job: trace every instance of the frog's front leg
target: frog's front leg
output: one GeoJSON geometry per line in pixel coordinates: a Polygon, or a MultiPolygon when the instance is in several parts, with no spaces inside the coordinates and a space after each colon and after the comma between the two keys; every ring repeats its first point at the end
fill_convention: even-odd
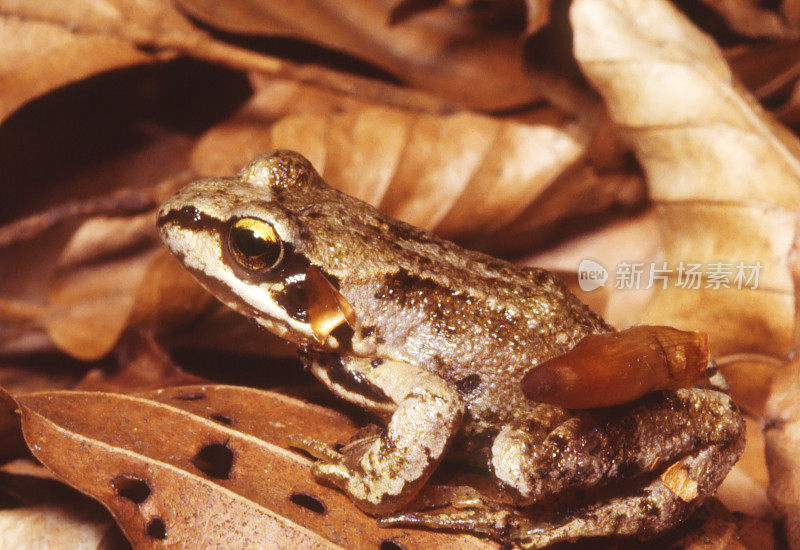
{"type": "Polygon", "coordinates": [[[419,491],[441,460],[447,447],[457,431],[464,413],[464,408],[458,393],[439,377],[413,365],[391,361],[370,361],[356,358],[338,357],[335,362],[313,354],[306,358],[313,373],[336,393],[351,401],[362,400],[359,404],[380,413],[387,410],[378,398],[378,390],[391,400],[394,410],[384,432],[371,438],[363,438],[356,444],[344,449],[340,460],[323,460],[313,464],[312,473],[318,481],[341,488],[363,510],[372,514],[383,514],[396,510],[411,500],[419,491]]]}

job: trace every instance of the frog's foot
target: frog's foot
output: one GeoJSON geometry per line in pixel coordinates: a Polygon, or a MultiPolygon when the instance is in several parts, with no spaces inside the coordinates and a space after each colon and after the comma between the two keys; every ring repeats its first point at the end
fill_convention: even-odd
{"type": "Polygon", "coordinates": [[[496,476],[529,503],[550,499],[563,495],[590,494],[596,502],[558,523],[547,536],[550,542],[583,536],[633,535],[648,537],[679,524],[716,489],[740,455],[744,445],[743,420],[728,395],[716,391],[699,389],[682,389],[677,391],[653,394],[634,404],[615,409],[588,411],[565,421],[542,437],[541,429],[528,430],[523,421],[504,427],[493,443],[492,465],[496,476]]]}
{"type": "Polygon", "coordinates": [[[380,439],[383,431],[378,426],[370,425],[355,433],[339,452],[328,446],[315,441],[305,440],[305,445],[312,444],[311,447],[303,447],[307,452],[319,460],[311,468],[312,474],[317,481],[324,484],[344,489],[351,477],[351,473],[358,461],[375,441],[380,439]]]}
{"type": "Polygon", "coordinates": [[[442,508],[450,506],[457,509],[472,508],[479,508],[483,506],[486,499],[484,495],[474,487],[463,485],[435,485],[427,484],[405,510],[410,511],[418,511],[442,508]]]}

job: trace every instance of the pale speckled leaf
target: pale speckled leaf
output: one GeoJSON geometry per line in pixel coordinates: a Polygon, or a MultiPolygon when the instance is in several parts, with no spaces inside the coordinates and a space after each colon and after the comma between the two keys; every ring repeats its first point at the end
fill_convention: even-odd
{"type": "Polygon", "coordinates": [[[796,360],[789,363],[774,379],[771,395],[766,405],[765,414],[764,434],[766,442],[766,454],[770,477],[769,494],[772,503],[785,520],[785,527],[789,545],[792,550],[800,549],[800,452],[800,405],[797,398],[800,387],[800,363],[796,360]]]}
{"type": "MultiPolygon", "coordinates": [[[[670,324],[680,328],[707,331],[714,356],[726,364],[734,363],[739,354],[762,355],[767,364],[788,356],[793,346],[795,303],[791,255],[795,237],[796,211],[800,202],[800,141],[772,120],[749,94],[737,85],[717,45],[667,2],[630,0],[601,1],[579,0],[572,6],[571,17],[575,31],[575,52],[581,67],[606,100],[612,115],[634,149],[647,174],[650,193],[659,214],[665,259],[673,270],[671,283],[666,290],[658,288],[641,320],[650,324],[670,324]],[[708,288],[710,267],[715,262],[732,265],[761,263],[757,289],[708,288]],[[683,289],[675,285],[679,262],[703,263],[705,274],[700,290],[683,289]]],[[[764,386],[769,384],[769,377],[759,381],[764,386]]]]}
{"type": "Polygon", "coordinates": [[[79,510],[64,506],[45,505],[39,506],[0,510],[0,548],[8,549],[17,548],[36,548],[40,549],[59,548],[68,548],[76,550],[99,550],[103,547],[102,543],[112,525],[110,522],[88,517],[79,510]]]}

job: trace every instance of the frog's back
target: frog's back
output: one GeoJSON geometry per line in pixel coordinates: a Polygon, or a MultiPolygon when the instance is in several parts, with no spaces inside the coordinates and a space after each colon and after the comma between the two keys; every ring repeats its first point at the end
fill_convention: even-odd
{"type": "Polygon", "coordinates": [[[588,333],[605,332],[612,329],[568,291],[556,275],[542,269],[518,266],[458,246],[431,233],[387,217],[369,205],[328,187],[303,158],[290,153],[278,164],[288,184],[277,188],[282,204],[296,215],[310,237],[304,252],[313,264],[324,266],[327,273],[337,281],[341,293],[354,306],[359,322],[353,341],[354,353],[367,355],[371,353],[419,364],[448,380],[461,390],[474,416],[514,414],[524,403],[518,384],[523,373],[544,360],[567,351],[588,333]]]}

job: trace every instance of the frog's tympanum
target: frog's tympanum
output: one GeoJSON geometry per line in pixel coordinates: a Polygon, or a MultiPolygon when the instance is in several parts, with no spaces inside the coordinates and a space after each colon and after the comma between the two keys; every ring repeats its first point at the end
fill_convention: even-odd
{"type": "MultiPolygon", "coordinates": [[[[531,548],[578,537],[620,535],[648,537],[676,525],[716,489],[743,449],[743,421],[733,402],[711,375],[692,387],[651,392],[630,402],[600,408],[572,409],[526,400],[521,384],[524,374],[572,349],[587,336],[610,334],[614,330],[570,293],[556,276],[543,269],[518,266],[461,248],[430,233],[388,218],[367,204],[328,187],[306,159],[291,151],[272,151],[252,161],[233,178],[204,179],[188,185],[161,206],[158,224],[163,241],[210,293],[275,334],[297,344],[310,371],[335,394],[378,415],[386,429],[365,432],[339,452],[308,444],[320,460],[312,467],[316,480],[342,489],[363,511],[383,517],[382,524],[400,523],[486,534],[520,547],[531,548]],[[514,499],[510,501],[451,502],[447,513],[406,509],[445,455],[488,471],[514,499]]],[[[603,392],[587,386],[586,393],[603,392]]]]}

